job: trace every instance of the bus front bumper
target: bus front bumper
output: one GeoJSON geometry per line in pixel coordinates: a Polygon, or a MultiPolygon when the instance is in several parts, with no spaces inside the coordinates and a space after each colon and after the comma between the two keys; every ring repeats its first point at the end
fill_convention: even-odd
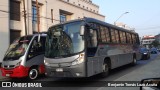
{"type": "Polygon", "coordinates": [[[59,67],[45,66],[46,73],[45,74],[50,77],[86,77],[86,72],[85,65],[86,64],[82,63],[77,65],[66,67],[59,67]]]}
{"type": "Polygon", "coordinates": [[[1,68],[2,76],[7,77],[16,78],[20,78],[28,76],[28,74],[29,68],[23,66],[19,66],[17,67],[16,67],[12,69],[7,69],[1,68]]]}

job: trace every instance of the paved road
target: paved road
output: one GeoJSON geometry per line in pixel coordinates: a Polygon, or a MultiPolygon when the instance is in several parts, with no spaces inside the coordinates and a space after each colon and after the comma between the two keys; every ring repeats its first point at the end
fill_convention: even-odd
{"type": "MultiPolygon", "coordinates": [[[[158,77],[158,75],[160,75],[159,67],[160,65],[160,56],[156,55],[151,55],[151,59],[147,60],[142,60],[138,61],[136,66],[133,67],[133,66],[128,65],[115,69],[111,71],[109,76],[105,78],[102,78],[98,75],[88,78],[73,79],[73,78],[66,79],[58,78],[55,79],[42,77],[37,80],[38,81],[66,81],[64,82],[68,83],[68,81],[93,81],[93,80],[98,82],[99,81],[140,81],[141,79],[153,77],[158,77]]],[[[122,87],[113,88],[109,87],[86,87],[89,86],[96,85],[95,81],[94,83],[90,82],[85,85],[85,87],[55,87],[49,88],[47,89],[58,90],[107,90],[105,89],[110,90],[139,90],[139,88],[137,87],[128,87],[130,88],[122,87]]],[[[2,88],[9,90],[9,89],[13,90],[13,88],[2,88]]],[[[23,88],[23,90],[28,90],[31,88],[23,88]]],[[[45,89],[47,88],[37,88],[38,90],[45,89]]],[[[16,88],[16,90],[20,89],[21,88],[16,88]]]]}

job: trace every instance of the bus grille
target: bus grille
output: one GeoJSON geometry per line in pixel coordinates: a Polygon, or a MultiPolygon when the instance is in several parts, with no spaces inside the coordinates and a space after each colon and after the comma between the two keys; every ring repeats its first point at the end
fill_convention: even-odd
{"type": "Polygon", "coordinates": [[[4,65],[4,68],[7,69],[12,69],[16,66],[14,65],[4,65]]]}
{"type": "Polygon", "coordinates": [[[71,66],[71,63],[57,63],[59,64],[55,63],[57,64],[54,63],[54,65],[52,62],[51,67],[67,67],[71,66]]]}

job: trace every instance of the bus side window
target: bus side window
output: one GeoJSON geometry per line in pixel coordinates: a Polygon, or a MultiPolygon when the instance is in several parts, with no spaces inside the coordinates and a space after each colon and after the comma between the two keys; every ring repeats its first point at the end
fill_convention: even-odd
{"type": "Polygon", "coordinates": [[[126,33],[127,35],[127,42],[128,44],[132,44],[132,40],[131,35],[130,33],[126,33]]]}
{"type": "Polygon", "coordinates": [[[136,38],[135,34],[132,34],[132,39],[134,45],[136,42],[136,38]]]}
{"type": "Polygon", "coordinates": [[[45,46],[45,38],[44,40],[41,36],[40,42],[38,42],[38,37],[36,37],[33,41],[29,50],[28,57],[28,59],[32,58],[38,55],[43,54],[45,50],[43,49],[45,49],[44,44],[45,46]]]}

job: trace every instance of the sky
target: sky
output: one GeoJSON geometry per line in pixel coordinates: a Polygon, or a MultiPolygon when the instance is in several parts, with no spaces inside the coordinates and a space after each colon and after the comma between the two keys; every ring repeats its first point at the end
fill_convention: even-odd
{"type": "Polygon", "coordinates": [[[92,2],[98,5],[99,5],[99,13],[105,16],[106,16],[105,21],[112,24],[118,19],[118,21],[116,22],[121,22],[127,25],[132,28],[135,28],[135,30],[139,35],[141,37],[145,35],[155,35],[160,34],[160,0],[92,0],[92,2]],[[118,18],[125,12],[130,12],[126,14],[124,14],[119,20],[118,18]]]}

